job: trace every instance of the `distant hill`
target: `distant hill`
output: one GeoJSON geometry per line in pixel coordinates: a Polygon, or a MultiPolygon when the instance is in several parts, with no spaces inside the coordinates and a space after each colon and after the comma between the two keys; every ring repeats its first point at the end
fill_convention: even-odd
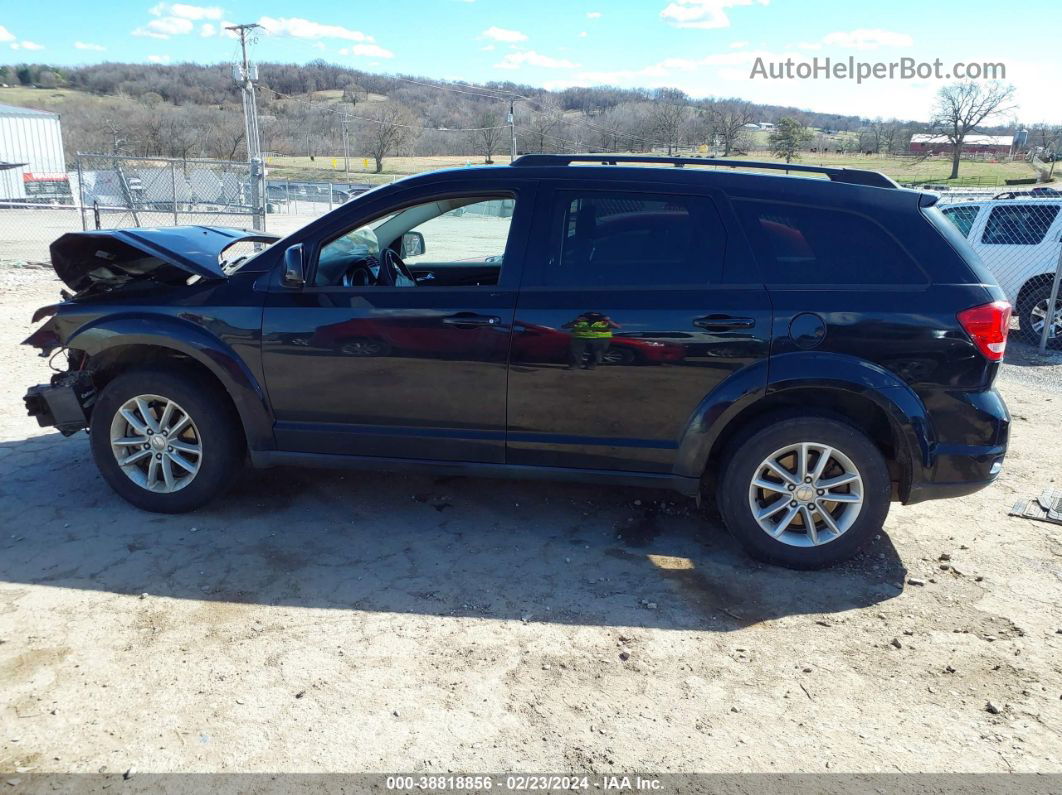
{"type": "MultiPolygon", "coordinates": [[[[719,140],[721,119],[772,122],[789,115],[849,146],[865,146],[856,133],[867,129],[871,120],[845,114],[815,112],[788,106],[750,104],[738,98],[690,97],[673,89],[632,89],[604,86],[552,91],[511,82],[456,83],[415,76],[377,74],[319,61],[306,64],[260,63],[257,87],[263,146],[267,151],[306,156],[342,151],[344,128],[351,134],[353,154],[367,154],[377,123],[367,119],[378,104],[401,105],[409,134],[399,147],[408,155],[480,154],[488,156],[508,147],[508,134],[489,130],[504,127],[509,95],[519,96],[516,113],[520,151],[620,151],[699,146],[719,140]]],[[[0,102],[53,109],[62,114],[67,152],[120,150],[126,154],[229,158],[238,156],[243,146],[242,106],[230,63],[154,65],[115,62],[73,67],[30,64],[0,66],[0,102]]],[[[887,138],[895,146],[905,146],[911,130],[924,130],[924,123],[893,122],[907,134],[887,138]]],[[[760,140],[750,135],[732,141],[738,150],[760,140]]]]}

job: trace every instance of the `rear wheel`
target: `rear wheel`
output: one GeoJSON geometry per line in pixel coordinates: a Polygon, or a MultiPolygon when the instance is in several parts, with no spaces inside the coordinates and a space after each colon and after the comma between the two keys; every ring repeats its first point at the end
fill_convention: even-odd
{"type": "Polygon", "coordinates": [[[243,443],[242,429],[227,397],[216,385],[191,373],[140,370],[123,374],[106,385],[93,408],[90,434],[92,453],[102,476],[118,494],[137,507],[153,512],[178,513],[196,509],[225,491],[240,468],[243,443]]]}
{"type": "Polygon", "coordinates": [[[891,484],[885,460],[875,444],[858,430],[838,420],[811,417],[776,421],[760,429],[735,447],[726,464],[718,498],[720,511],[729,530],[752,556],[764,561],[798,569],[813,569],[832,565],[852,557],[865,542],[880,529],[888,513],[891,484]]]}
{"type": "MultiPolygon", "coordinates": [[[[1019,326],[1023,339],[1030,344],[1038,346],[1041,340],[1052,288],[1052,281],[1046,282],[1028,291],[1021,299],[1018,306],[1019,326]]],[[[1062,348],[1062,293],[1055,305],[1052,328],[1048,330],[1048,347],[1062,348]]]]}

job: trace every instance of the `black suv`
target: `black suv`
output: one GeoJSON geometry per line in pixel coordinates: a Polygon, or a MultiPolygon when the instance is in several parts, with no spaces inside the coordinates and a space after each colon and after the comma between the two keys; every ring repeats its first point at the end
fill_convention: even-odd
{"type": "Polygon", "coordinates": [[[876,172],[789,165],[788,171],[823,173],[828,179],[701,168],[734,161],[602,155],[528,155],[507,166],[442,170],[374,189],[285,238],[207,227],[99,231],[64,235],[51,246],[54,269],[75,294],[36,314],[50,319],[26,341],[46,353],[65,348],[69,369],[26,395],[29,414],[69,435],[87,426],[100,473],[118,493],[141,509],[186,512],[221,494],[247,458],[256,467],[292,464],[551,478],[671,488],[691,497],[713,494],[727,526],[753,555],[772,562],[809,569],[846,559],[883,525],[891,499],[907,503],[971,493],[995,479],[1006,450],[1009,416],[993,384],[1005,346],[1010,309],[994,279],[925,193],[902,189],[876,172]]]}

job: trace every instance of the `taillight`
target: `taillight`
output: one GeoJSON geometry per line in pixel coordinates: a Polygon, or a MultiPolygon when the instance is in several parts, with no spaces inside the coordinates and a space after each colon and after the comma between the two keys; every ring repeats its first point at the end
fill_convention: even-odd
{"type": "Polygon", "coordinates": [[[982,354],[991,361],[1001,361],[1004,355],[1012,310],[1011,305],[1005,301],[996,301],[991,303],[966,309],[957,314],[958,320],[982,354]]]}

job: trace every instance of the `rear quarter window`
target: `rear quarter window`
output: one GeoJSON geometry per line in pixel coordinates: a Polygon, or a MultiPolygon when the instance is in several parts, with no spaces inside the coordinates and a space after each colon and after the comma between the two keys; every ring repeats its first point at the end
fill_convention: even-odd
{"type": "Polygon", "coordinates": [[[765,283],[776,285],[799,287],[869,285],[922,285],[928,282],[926,274],[888,232],[876,222],[860,214],[836,209],[762,201],[737,200],[734,206],[763,271],[765,283]]]}

